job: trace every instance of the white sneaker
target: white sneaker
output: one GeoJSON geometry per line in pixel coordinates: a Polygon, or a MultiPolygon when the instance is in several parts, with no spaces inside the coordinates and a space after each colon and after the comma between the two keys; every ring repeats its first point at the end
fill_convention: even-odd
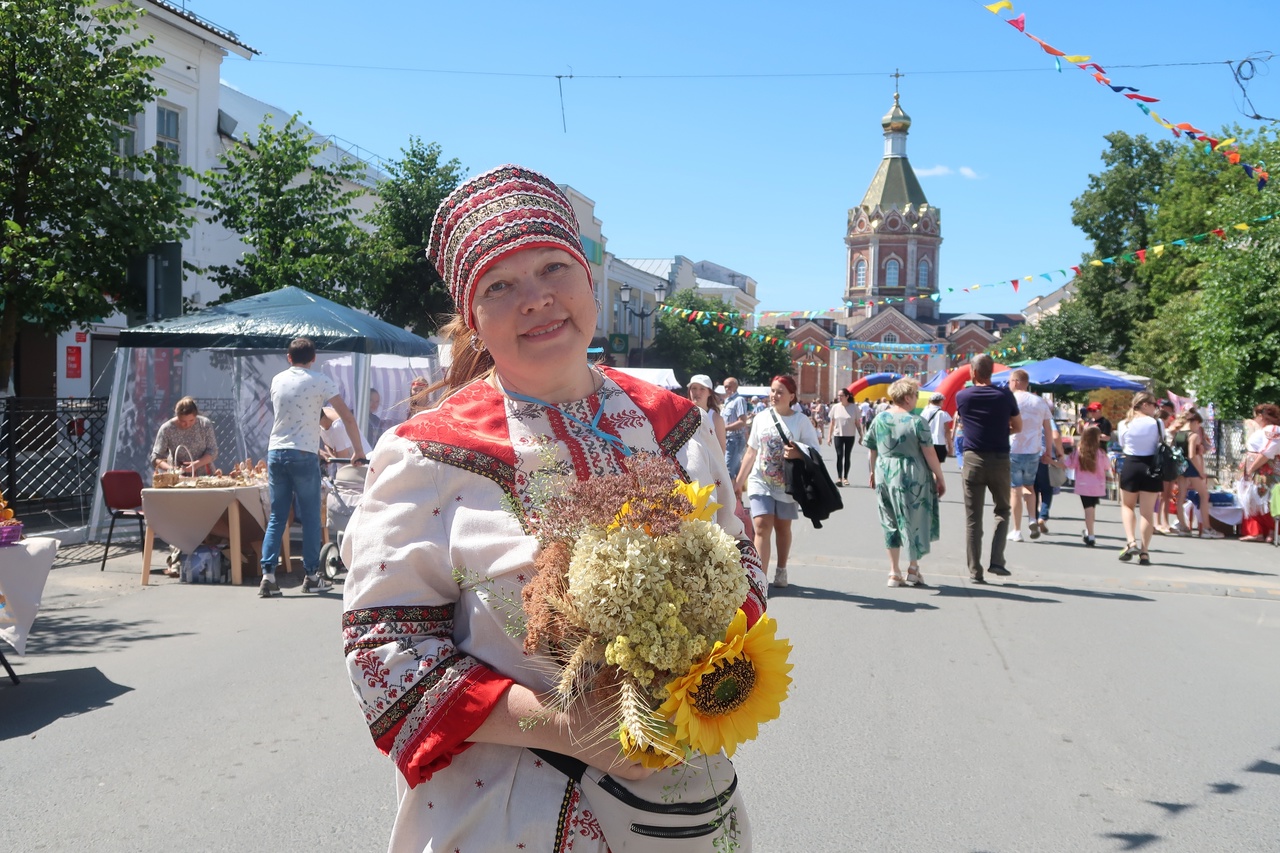
{"type": "Polygon", "coordinates": [[[1007,536],[1008,541],[1017,542],[1023,542],[1024,540],[1020,529],[1012,532],[1007,536]]]}
{"type": "Polygon", "coordinates": [[[787,568],[783,567],[780,567],[776,569],[773,585],[780,588],[784,588],[788,586],[787,568]]]}

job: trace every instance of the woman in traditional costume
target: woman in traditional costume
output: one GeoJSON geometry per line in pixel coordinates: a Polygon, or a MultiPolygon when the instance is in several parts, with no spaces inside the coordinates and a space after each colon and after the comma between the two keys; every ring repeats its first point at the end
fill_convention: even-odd
{"type": "Polygon", "coordinates": [[[555,667],[524,650],[520,627],[521,589],[532,576],[539,545],[532,532],[534,474],[550,470],[580,479],[622,472],[634,452],[659,454],[675,461],[691,481],[715,485],[716,521],[738,541],[751,592],[742,607],[753,624],[765,609],[765,582],[754,547],[742,536],[722,450],[691,401],[586,360],[598,310],[574,212],[566,196],[549,178],[522,167],[504,166],[466,181],[440,205],[432,226],[427,255],[449,288],[458,313],[444,331],[453,341],[453,362],[440,388],[447,394],[439,405],[383,435],[371,457],[366,490],[345,537],[344,648],[356,697],[377,746],[397,766],[397,810],[391,851],[500,850],[606,851],[606,842],[578,785],[530,751],[534,748],[567,754],[619,777],[638,780],[651,772],[620,754],[617,741],[593,736],[609,711],[584,702],[570,720],[539,703],[555,667]]]}

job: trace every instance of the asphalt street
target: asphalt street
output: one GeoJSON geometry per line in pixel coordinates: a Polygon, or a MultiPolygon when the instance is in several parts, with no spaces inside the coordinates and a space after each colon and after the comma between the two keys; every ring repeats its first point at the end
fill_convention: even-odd
{"type": "MultiPolygon", "coordinates": [[[[774,591],[769,609],[793,644],[794,684],[781,716],[735,757],[752,816],[756,851],[1280,851],[1280,574],[1280,550],[1265,545],[1157,537],[1148,568],[1115,559],[1123,538],[1115,503],[1100,507],[1099,548],[1082,546],[1080,502],[1069,493],[1058,496],[1048,537],[1007,547],[1011,577],[978,588],[967,583],[958,472],[951,461],[939,543],[921,564],[929,589],[886,588],[886,560],[871,493],[864,485],[845,489],[846,507],[819,530],[799,521],[787,589],[774,591]]],[[[154,574],[152,587],[140,587],[140,554],[124,547],[98,572],[99,546],[73,546],[60,553],[24,658],[5,649],[23,684],[0,683],[0,773],[6,797],[0,827],[5,849],[53,851],[384,850],[393,812],[393,767],[375,751],[356,708],[341,656],[339,595],[303,596],[294,573],[282,599],[259,600],[253,587],[185,586],[154,574]]],[[[865,483],[866,452],[856,449],[853,480],[865,483]]]]}

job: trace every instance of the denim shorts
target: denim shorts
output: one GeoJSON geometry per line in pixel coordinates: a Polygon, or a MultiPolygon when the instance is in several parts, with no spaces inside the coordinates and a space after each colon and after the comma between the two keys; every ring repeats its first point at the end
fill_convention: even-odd
{"type": "Polygon", "coordinates": [[[799,518],[799,509],[797,503],[786,501],[779,501],[768,495],[748,495],[751,517],[755,518],[764,515],[772,515],[781,520],[794,520],[799,518]]]}
{"type": "Polygon", "coordinates": [[[1010,454],[1010,470],[1011,486],[1015,488],[1021,486],[1034,487],[1042,453],[1030,453],[1028,454],[1010,454]]]}

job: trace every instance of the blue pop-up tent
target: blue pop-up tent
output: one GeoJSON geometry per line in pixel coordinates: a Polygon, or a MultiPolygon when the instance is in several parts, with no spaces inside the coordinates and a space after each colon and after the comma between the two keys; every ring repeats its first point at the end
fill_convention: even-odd
{"type": "Polygon", "coordinates": [[[947,371],[941,369],[921,385],[921,390],[928,391],[936,391],[947,375],[947,371]]]}
{"type": "MultiPolygon", "coordinates": [[[[1145,390],[1145,386],[1141,383],[1121,378],[1103,371],[1058,358],[1052,358],[1041,361],[1026,363],[1019,368],[1028,373],[1031,390],[1046,393],[1057,393],[1105,389],[1131,391],[1145,390]]],[[[1006,386],[1012,371],[1006,370],[992,376],[992,385],[1006,386]]]]}

